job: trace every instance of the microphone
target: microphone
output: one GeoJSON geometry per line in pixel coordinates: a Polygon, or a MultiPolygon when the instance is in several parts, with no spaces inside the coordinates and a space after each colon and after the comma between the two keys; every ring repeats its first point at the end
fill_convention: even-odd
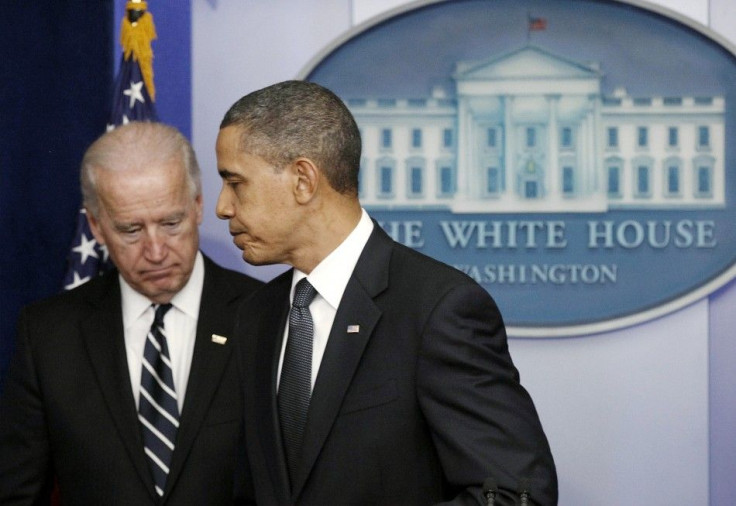
{"type": "Polygon", "coordinates": [[[494,506],[497,490],[497,486],[496,481],[491,477],[489,477],[484,480],[483,485],[483,492],[486,502],[486,506],[494,506]]]}
{"type": "Polygon", "coordinates": [[[523,479],[520,483],[519,488],[519,492],[520,506],[529,506],[530,504],[529,480],[523,479]]]}

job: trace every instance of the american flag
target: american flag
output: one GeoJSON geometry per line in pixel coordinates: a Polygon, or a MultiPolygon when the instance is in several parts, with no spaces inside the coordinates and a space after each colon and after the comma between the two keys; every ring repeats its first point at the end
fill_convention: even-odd
{"type": "MultiPolygon", "coordinates": [[[[114,83],[114,91],[112,108],[107,127],[108,131],[131,121],[157,121],[158,119],[153,100],[149,94],[141,69],[138,56],[135,49],[127,51],[124,49],[118,74],[114,83]]],[[[67,257],[67,269],[64,281],[64,290],[70,290],[103,273],[113,267],[106,248],[95,240],[88,223],[85,209],[81,208],[78,215],[76,230],[71,249],[67,257]]],[[[122,21],[135,28],[141,15],[141,10],[132,11],[128,10],[128,18],[122,21]]],[[[149,19],[149,30],[152,29],[152,21],[148,13],[149,19]]]]}
{"type": "Polygon", "coordinates": [[[545,18],[537,17],[532,17],[530,14],[528,17],[528,31],[539,31],[546,30],[547,26],[547,21],[545,18]]]}

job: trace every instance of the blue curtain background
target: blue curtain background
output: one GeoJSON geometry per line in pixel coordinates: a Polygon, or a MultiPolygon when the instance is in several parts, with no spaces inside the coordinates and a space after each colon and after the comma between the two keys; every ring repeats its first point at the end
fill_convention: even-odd
{"type": "Polygon", "coordinates": [[[113,65],[113,0],[100,0],[84,3],[54,0],[34,0],[30,2],[4,2],[0,22],[0,236],[2,240],[0,251],[0,390],[13,349],[17,316],[22,305],[61,291],[66,259],[72,240],[80,199],[78,168],[84,149],[104,131],[112,95],[113,65]]]}

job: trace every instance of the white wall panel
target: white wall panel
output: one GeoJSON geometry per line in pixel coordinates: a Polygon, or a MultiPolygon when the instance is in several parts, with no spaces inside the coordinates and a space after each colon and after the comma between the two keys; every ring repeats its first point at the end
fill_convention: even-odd
{"type": "Polygon", "coordinates": [[[398,7],[413,3],[402,0],[352,0],[353,9],[352,10],[353,24],[356,25],[360,24],[369,19],[398,7]]]}
{"type": "Polygon", "coordinates": [[[732,0],[710,0],[710,8],[709,13],[710,27],[715,31],[727,39],[732,44],[736,47],[736,1],[732,0]]]}
{"type": "Polygon", "coordinates": [[[510,349],[525,385],[533,397],[552,447],[559,478],[561,505],[595,506],[689,504],[707,505],[708,491],[708,340],[708,302],[701,301],[669,317],[628,329],[597,336],[556,340],[511,340],[510,349]]]}
{"type": "Polygon", "coordinates": [[[707,26],[708,22],[708,0],[647,0],[652,4],[661,6],[689,17],[697,21],[702,24],[707,26]]]}

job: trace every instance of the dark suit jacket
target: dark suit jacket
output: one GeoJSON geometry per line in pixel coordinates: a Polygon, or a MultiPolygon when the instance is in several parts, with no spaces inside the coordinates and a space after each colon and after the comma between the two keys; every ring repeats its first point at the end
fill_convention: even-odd
{"type": "Polygon", "coordinates": [[[234,450],[241,429],[242,397],[232,356],[233,343],[232,332],[237,305],[262,283],[244,275],[223,269],[205,258],[205,275],[189,381],[170,472],[163,501],[159,501],[144,452],[124,347],[120,289],[117,272],[109,273],[82,286],[24,309],[20,317],[17,350],[4,391],[0,413],[0,504],[47,504],[52,477],[56,475],[63,505],[211,505],[232,503],[234,450]],[[212,334],[230,337],[224,346],[211,341],[212,334]]]}
{"type": "Polygon", "coordinates": [[[247,467],[244,488],[253,488],[257,505],[425,505],[446,501],[456,504],[483,504],[482,483],[491,476],[500,488],[495,504],[513,504],[520,487],[526,487],[534,504],[554,505],[558,501],[555,462],[531,399],[521,384],[508,352],[504,324],[495,303],[483,288],[461,272],[394,242],[376,225],[351,277],[339,307],[312,394],[304,440],[301,466],[290,491],[276,408],[276,377],[284,326],[288,313],[291,270],[265,286],[242,308],[244,321],[236,325],[239,370],[244,382],[247,467]],[[359,325],[358,333],[346,331],[351,325],[359,325]]]}

